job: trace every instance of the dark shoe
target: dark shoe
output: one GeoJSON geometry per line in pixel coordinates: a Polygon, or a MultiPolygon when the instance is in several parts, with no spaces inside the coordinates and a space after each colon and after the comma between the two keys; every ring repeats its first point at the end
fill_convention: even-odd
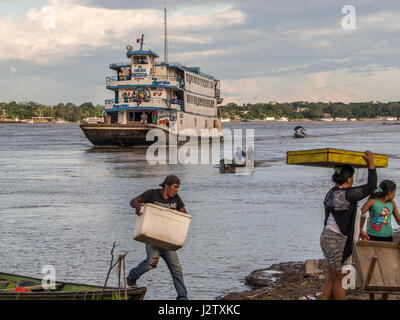
{"type": "Polygon", "coordinates": [[[134,287],[138,286],[136,284],[136,279],[132,278],[134,277],[128,276],[127,279],[127,283],[128,287],[134,287]]]}

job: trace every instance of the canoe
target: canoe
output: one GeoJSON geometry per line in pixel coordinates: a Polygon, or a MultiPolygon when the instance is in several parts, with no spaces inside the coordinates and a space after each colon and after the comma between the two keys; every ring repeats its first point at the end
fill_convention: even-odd
{"type": "MultiPolygon", "coordinates": [[[[55,290],[47,289],[42,288],[42,279],[11,274],[4,273],[0,273],[0,300],[100,300],[103,288],[102,286],[62,282],[56,282],[56,286],[55,290]],[[14,291],[16,287],[23,287],[17,292],[14,291]],[[21,291],[28,290],[32,292],[21,292],[21,291]]],[[[134,288],[127,288],[127,294],[128,300],[143,300],[147,289],[146,287],[136,287],[134,288]]],[[[103,298],[105,300],[118,300],[118,288],[112,287],[105,287],[103,298]]],[[[121,300],[125,300],[125,292],[122,281],[120,296],[121,300]]]]}

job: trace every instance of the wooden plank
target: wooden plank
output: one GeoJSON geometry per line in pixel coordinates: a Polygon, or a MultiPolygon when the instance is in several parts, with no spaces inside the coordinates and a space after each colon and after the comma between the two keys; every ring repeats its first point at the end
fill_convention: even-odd
{"type": "MultiPolygon", "coordinates": [[[[363,246],[365,247],[357,247],[358,251],[359,265],[361,273],[362,278],[364,279],[362,282],[364,289],[367,284],[366,281],[369,270],[371,259],[371,257],[376,256],[375,248],[367,246],[363,246]]],[[[384,284],[381,277],[381,271],[379,265],[380,264],[377,264],[374,269],[372,275],[372,277],[370,281],[369,286],[384,286],[384,284]]]]}
{"type": "Polygon", "coordinates": [[[377,254],[378,260],[380,261],[380,265],[382,276],[383,281],[385,286],[396,288],[394,287],[400,287],[400,254],[399,250],[395,250],[388,248],[382,247],[380,248],[376,248],[375,250],[377,254]]]}
{"type": "Polygon", "coordinates": [[[377,256],[373,256],[371,259],[370,265],[369,268],[366,279],[365,283],[365,289],[369,289],[368,288],[370,285],[374,271],[375,271],[375,267],[378,259],[377,256]]]}
{"type": "Polygon", "coordinates": [[[392,242],[374,241],[358,241],[357,244],[358,247],[375,247],[373,248],[381,247],[395,249],[399,249],[399,244],[394,243],[392,242]]]}
{"type": "Polygon", "coordinates": [[[358,241],[354,248],[353,255],[357,271],[361,284],[362,289],[368,292],[374,292],[378,291],[394,293],[395,292],[400,292],[400,251],[398,245],[386,242],[366,241],[358,241]],[[370,269],[372,257],[376,257],[375,267],[371,270],[370,269]]]}
{"type": "Polygon", "coordinates": [[[357,246],[354,246],[353,249],[353,257],[357,273],[357,276],[359,280],[362,289],[363,288],[365,287],[365,276],[363,276],[363,273],[362,266],[360,258],[360,254],[359,250],[357,246]]]}

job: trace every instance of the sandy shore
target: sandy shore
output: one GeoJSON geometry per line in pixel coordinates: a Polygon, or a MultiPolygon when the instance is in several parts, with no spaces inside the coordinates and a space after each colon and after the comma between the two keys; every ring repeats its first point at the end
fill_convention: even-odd
{"type": "MultiPolygon", "coordinates": [[[[319,300],[327,275],[327,269],[324,259],[314,260],[318,267],[319,271],[313,274],[306,274],[306,261],[300,261],[284,262],[272,265],[266,268],[256,270],[252,272],[245,278],[245,282],[249,289],[242,292],[232,292],[217,298],[223,300],[319,300]]],[[[369,295],[361,292],[358,288],[353,290],[347,290],[347,294],[346,299],[353,300],[364,300],[369,299],[369,295]]],[[[394,234],[395,242],[400,243],[400,230],[396,230],[394,234]]],[[[390,295],[389,300],[400,300],[400,295],[390,295]]],[[[381,295],[377,295],[375,299],[381,299],[381,295]]]]}

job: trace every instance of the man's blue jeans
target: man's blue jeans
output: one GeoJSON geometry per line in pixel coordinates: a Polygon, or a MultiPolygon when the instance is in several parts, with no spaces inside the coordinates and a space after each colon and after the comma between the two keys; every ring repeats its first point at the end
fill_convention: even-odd
{"type": "Polygon", "coordinates": [[[177,300],[187,300],[187,291],[183,279],[182,268],[179,262],[178,256],[176,251],[171,251],[156,247],[146,244],[146,248],[147,258],[129,272],[129,276],[135,279],[139,279],[141,275],[152,269],[156,268],[159,260],[160,256],[164,259],[170,271],[173,281],[176,290],[178,295],[177,300]]]}

